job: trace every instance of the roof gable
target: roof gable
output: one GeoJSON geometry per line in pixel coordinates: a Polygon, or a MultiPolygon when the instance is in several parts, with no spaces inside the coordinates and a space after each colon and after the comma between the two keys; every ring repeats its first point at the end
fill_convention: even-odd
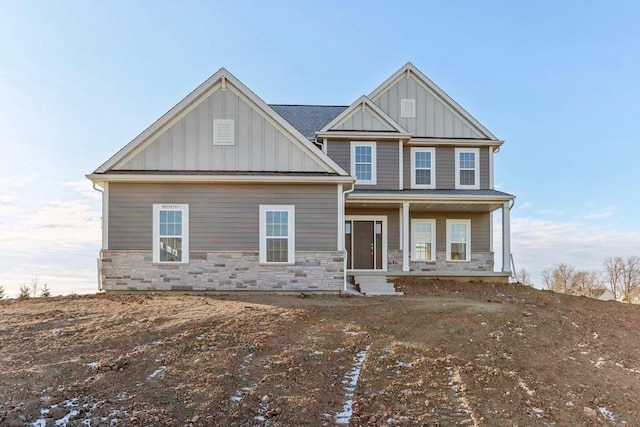
{"type": "Polygon", "coordinates": [[[106,162],[97,169],[95,173],[104,173],[112,171],[203,171],[290,172],[319,172],[343,175],[348,174],[229,72],[222,68],[106,162]],[[235,136],[233,145],[213,145],[215,119],[231,120],[232,132],[235,136]]]}
{"type": "Polygon", "coordinates": [[[412,64],[409,62],[390,77],[370,94],[369,98],[395,121],[416,137],[447,138],[465,138],[498,140],[495,136],[454,100],[412,64]],[[415,99],[415,117],[402,117],[400,104],[402,99],[415,99]]]}
{"type": "Polygon", "coordinates": [[[369,131],[384,132],[392,132],[396,133],[407,134],[407,131],[381,109],[370,99],[366,96],[362,96],[330,122],[323,127],[319,133],[335,131],[346,131],[365,132],[369,131]]]}

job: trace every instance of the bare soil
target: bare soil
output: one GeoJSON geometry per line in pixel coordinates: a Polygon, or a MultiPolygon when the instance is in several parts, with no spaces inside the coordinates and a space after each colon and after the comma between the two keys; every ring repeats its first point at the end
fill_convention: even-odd
{"type": "Polygon", "coordinates": [[[540,291],[518,285],[470,284],[416,279],[397,282],[405,297],[350,297],[334,295],[252,295],[238,294],[207,296],[171,295],[97,295],[0,302],[0,425],[185,426],[313,426],[348,424],[354,426],[410,425],[435,426],[640,425],[640,307],[540,291]]]}

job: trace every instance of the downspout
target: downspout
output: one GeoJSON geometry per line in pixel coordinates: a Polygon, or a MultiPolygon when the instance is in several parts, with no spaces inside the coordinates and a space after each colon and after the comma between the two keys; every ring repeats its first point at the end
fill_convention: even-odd
{"type": "MultiPolygon", "coordinates": [[[[99,291],[102,291],[102,285],[101,264],[101,258],[100,255],[97,259],[97,267],[98,285],[99,291]]],[[[104,190],[99,187],[94,181],[93,184],[93,189],[103,194],[104,196],[104,190]]],[[[101,227],[103,227],[103,218],[101,218],[101,227]]]]}
{"type": "Polygon", "coordinates": [[[346,203],[346,198],[348,194],[354,191],[355,187],[355,183],[352,183],[350,189],[343,191],[342,202],[343,200],[343,205],[341,208],[343,211],[343,222],[342,226],[343,230],[343,246],[342,250],[343,256],[343,291],[346,292],[348,291],[347,284],[347,260],[348,254],[346,250],[346,246],[344,238],[344,219],[345,215],[344,215],[346,203]]]}

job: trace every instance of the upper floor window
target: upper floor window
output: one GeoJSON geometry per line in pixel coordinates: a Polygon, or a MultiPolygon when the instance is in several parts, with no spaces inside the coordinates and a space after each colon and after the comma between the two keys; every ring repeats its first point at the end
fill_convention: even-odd
{"type": "Polygon", "coordinates": [[[357,180],[355,184],[376,185],[376,171],[377,167],[376,160],[376,142],[351,142],[351,174],[355,176],[357,180]]]}
{"type": "Polygon", "coordinates": [[[435,148],[411,148],[411,162],[412,166],[411,171],[411,184],[412,188],[423,189],[431,189],[435,188],[435,148]]]}
{"type": "Polygon", "coordinates": [[[479,189],[479,148],[473,148],[465,149],[461,148],[456,148],[455,151],[456,185],[456,189],[479,189]]]}
{"type": "Polygon", "coordinates": [[[213,145],[234,145],[235,141],[234,136],[234,132],[235,128],[233,119],[213,119],[213,126],[214,127],[213,134],[213,145]]]}
{"type": "Polygon", "coordinates": [[[186,204],[153,204],[153,262],[182,263],[188,262],[189,248],[189,206],[186,204]]]}
{"type": "Polygon", "coordinates": [[[259,258],[261,263],[291,264],[295,262],[295,207],[292,205],[260,205],[259,208],[260,221],[259,226],[260,234],[259,249],[259,258]]]}
{"type": "Polygon", "coordinates": [[[412,118],[416,117],[416,100],[414,99],[401,99],[401,117],[404,118],[412,118]]]}

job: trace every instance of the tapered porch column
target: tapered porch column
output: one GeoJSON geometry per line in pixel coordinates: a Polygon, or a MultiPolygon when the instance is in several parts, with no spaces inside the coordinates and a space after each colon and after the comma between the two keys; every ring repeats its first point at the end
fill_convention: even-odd
{"type": "Polygon", "coordinates": [[[409,222],[409,211],[410,203],[404,201],[402,211],[402,225],[403,237],[402,241],[403,259],[402,271],[406,272],[410,271],[409,260],[409,222]]]}
{"type": "Polygon", "coordinates": [[[510,213],[509,202],[504,202],[502,208],[502,246],[503,262],[502,271],[505,273],[511,273],[511,263],[510,256],[511,258],[510,245],[510,213]]]}

